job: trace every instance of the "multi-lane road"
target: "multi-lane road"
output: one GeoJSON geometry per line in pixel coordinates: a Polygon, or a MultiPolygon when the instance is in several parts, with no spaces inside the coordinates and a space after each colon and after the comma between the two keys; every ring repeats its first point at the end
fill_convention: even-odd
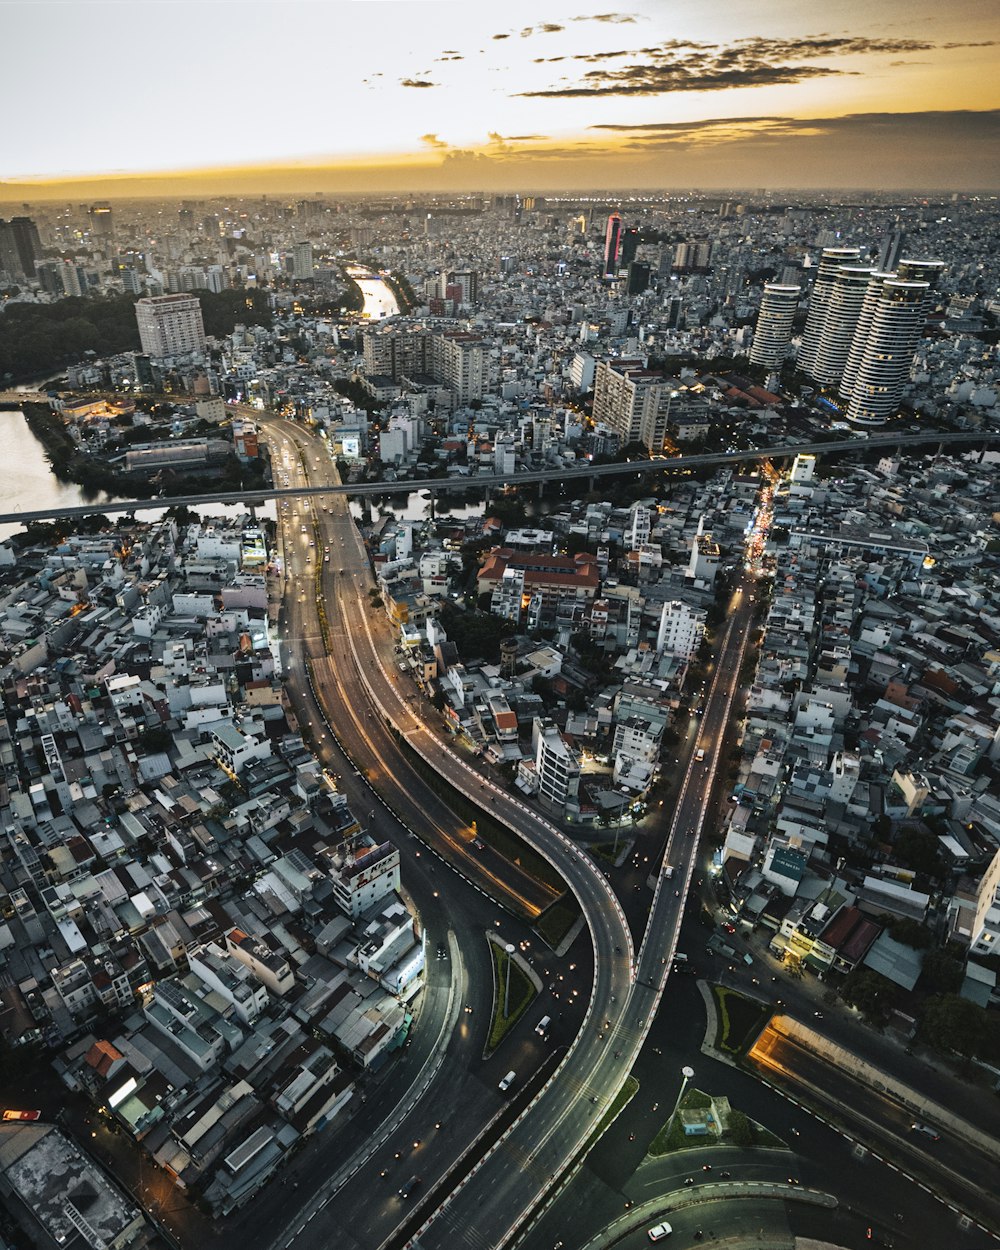
{"type": "MultiPolygon", "coordinates": [[[[737,590],[698,730],[705,761],[692,764],[682,784],[665,859],[673,868],[671,880],[658,874],[643,941],[635,951],[625,916],[601,869],[565,835],[531,808],[486,782],[445,746],[401,688],[389,643],[374,626],[367,592],[372,585],[367,558],[342,495],[323,504],[305,498],[285,509],[286,626],[290,667],[288,682],[305,701],[316,698],[355,762],[396,809],[412,806],[413,771],[393,732],[398,733],[454,787],[475,802],[484,803],[556,866],[581,903],[595,952],[588,1010],[565,1058],[517,1120],[443,1199],[429,1203],[419,1241],[424,1248],[453,1242],[457,1236],[473,1246],[502,1246],[584,1147],[602,1113],[621,1087],[647,1032],[669,970],[698,839],[742,655],[751,608],[744,590],[737,590]],[[315,589],[318,582],[326,618],[325,632],[316,613],[315,589]],[[297,667],[308,658],[311,680],[297,667]]],[[[335,470],[321,444],[292,423],[274,422],[267,425],[274,460],[296,475],[288,487],[335,481],[335,470]]],[[[426,836],[475,880],[484,872],[480,855],[440,801],[422,808],[415,820],[426,836]]],[[[368,1208],[358,1245],[393,1241],[400,1210],[389,1203],[383,1220],[368,1208]]],[[[489,870],[488,888],[511,888],[511,865],[505,861],[489,870]]],[[[511,906],[525,907],[531,889],[514,874],[511,906]]],[[[470,1132],[491,1108],[489,1103],[462,1111],[470,1132]]],[[[317,710],[316,734],[324,733],[317,710]]]]}

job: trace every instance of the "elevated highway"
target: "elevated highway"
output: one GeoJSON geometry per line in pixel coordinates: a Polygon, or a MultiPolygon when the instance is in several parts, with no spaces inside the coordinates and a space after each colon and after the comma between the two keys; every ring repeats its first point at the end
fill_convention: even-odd
{"type": "MultiPolygon", "coordinates": [[[[468,490],[489,491],[511,485],[551,485],[554,479],[552,467],[541,470],[502,474],[484,474],[387,482],[370,482],[351,484],[328,484],[283,488],[273,487],[232,492],[212,492],[78,505],[69,507],[0,513],[0,525],[75,518],[97,514],[116,515],[180,506],[195,508],[216,503],[252,506],[285,498],[324,497],[344,495],[361,498],[411,493],[417,491],[460,493],[468,490]]],[[[877,449],[892,450],[931,445],[954,447],[985,447],[1000,443],[1000,432],[931,432],[903,435],[879,434],[863,439],[854,438],[818,443],[798,443],[727,452],[709,453],[599,465],[587,464],[560,468],[557,480],[591,479],[632,474],[686,473],[698,469],[790,458],[802,453],[824,454],[877,449]]]]}

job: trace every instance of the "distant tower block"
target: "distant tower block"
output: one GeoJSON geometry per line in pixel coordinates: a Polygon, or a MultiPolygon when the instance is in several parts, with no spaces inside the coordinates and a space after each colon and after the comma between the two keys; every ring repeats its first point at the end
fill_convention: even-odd
{"type": "Polygon", "coordinates": [[[752,345],[749,356],[751,363],[769,369],[779,369],[786,358],[790,347],[800,291],[799,285],[765,284],[752,345]]]}
{"type": "Polygon", "coordinates": [[[611,213],[607,220],[605,236],[604,263],[604,276],[611,277],[616,275],[618,271],[622,229],[622,219],[619,213],[611,213]]]}
{"type": "Polygon", "coordinates": [[[516,674],[518,647],[516,640],[507,638],[501,641],[500,648],[500,672],[503,679],[512,680],[516,674]]]}

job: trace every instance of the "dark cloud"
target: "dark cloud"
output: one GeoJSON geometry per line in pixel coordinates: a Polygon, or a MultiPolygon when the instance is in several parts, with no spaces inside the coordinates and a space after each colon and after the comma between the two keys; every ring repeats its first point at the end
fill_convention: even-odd
{"type": "Polygon", "coordinates": [[[638,20],[637,15],[617,13],[604,13],[606,14],[576,16],[572,20],[576,22],[589,21],[593,21],[612,24],[633,24],[638,20]]]}
{"type": "Polygon", "coordinates": [[[825,76],[837,76],[856,72],[813,63],[816,59],[857,55],[902,54],[928,50],[936,46],[926,41],[908,38],[839,37],[820,35],[791,39],[753,37],[728,44],[711,44],[674,40],[635,52],[599,52],[573,58],[598,66],[584,74],[580,82],[554,85],[550,88],[521,93],[532,98],[566,98],[596,96],[656,95],[790,84],[825,76]],[[641,57],[629,65],[603,67],[602,62],[624,56],[641,57]]]}
{"type": "Polygon", "coordinates": [[[492,36],[492,40],[505,40],[511,37],[509,33],[500,33],[492,36]]]}
{"type": "Polygon", "coordinates": [[[466,58],[460,54],[445,54],[440,57],[435,59],[435,63],[445,63],[458,61],[462,61],[466,58]]]}
{"type": "Polygon", "coordinates": [[[422,143],[431,148],[443,150],[449,148],[448,143],[440,139],[436,133],[428,133],[420,137],[422,143]]]}
{"type": "Polygon", "coordinates": [[[758,115],[732,118],[712,118],[681,122],[654,122],[631,125],[607,123],[593,125],[589,129],[622,132],[688,132],[715,127],[767,123],[780,123],[789,119],[773,115],[758,115]]]}
{"type": "Polygon", "coordinates": [[[603,60],[619,58],[630,55],[630,52],[626,50],[616,50],[583,55],[576,55],[571,59],[583,61],[587,63],[599,63],[603,60]]]}
{"type": "Polygon", "coordinates": [[[986,40],[982,41],[958,42],[948,42],[938,45],[944,49],[949,50],[961,48],[996,47],[1000,41],[994,40],[986,40]]]}
{"type": "Polygon", "coordinates": [[[904,113],[866,113],[824,118],[794,118],[785,116],[763,115],[705,119],[687,122],[654,122],[635,125],[597,124],[590,129],[619,133],[625,141],[621,146],[632,152],[689,149],[732,143],[761,145],[781,140],[848,142],[867,148],[888,141],[917,145],[924,140],[942,147],[952,144],[976,144],[984,161],[1000,147],[1000,113],[999,109],[981,111],[957,110],[904,113]]]}
{"type": "Polygon", "coordinates": [[[399,81],[401,86],[409,88],[430,88],[437,87],[439,84],[429,81],[410,78],[405,78],[399,81]]]}
{"type": "Polygon", "coordinates": [[[563,31],[565,27],[555,23],[547,22],[532,26],[527,26],[520,31],[520,36],[524,39],[535,34],[550,33],[557,33],[563,31]]]}
{"type": "Polygon", "coordinates": [[[548,136],[536,134],[515,135],[505,136],[497,132],[488,132],[488,139],[490,144],[505,147],[514,143],[537,142],[547,140],[548,136]]]}

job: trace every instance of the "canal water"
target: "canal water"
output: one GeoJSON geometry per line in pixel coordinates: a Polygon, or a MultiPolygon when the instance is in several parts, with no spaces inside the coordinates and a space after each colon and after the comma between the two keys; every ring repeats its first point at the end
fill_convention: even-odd
{"type": "MultiPolygon", "coordinates": [[[[36,439],[20,410],[0,411],[0,443],[3,447],[3,465],[0,471],[0,512],[27,511],[114,502],[122,496],[113,496],[101,491],[86,491],[79,484],[60,481],[53,473],[43,445],[36,439]]],[[[196,510],[200,515],[215,516],[233,514],[235,505],[203,505],[196,510]]],[[[0,524],[0,542],[23,530],[21,525],[15,524],[0,524]]],[[[153,505],[137,513],[140,519],[152,520],[163,513],[164,509],[153,505]]],[[[275,505],[271,502],[258,507],[258,514],[275,518],[275,505]]]]}

